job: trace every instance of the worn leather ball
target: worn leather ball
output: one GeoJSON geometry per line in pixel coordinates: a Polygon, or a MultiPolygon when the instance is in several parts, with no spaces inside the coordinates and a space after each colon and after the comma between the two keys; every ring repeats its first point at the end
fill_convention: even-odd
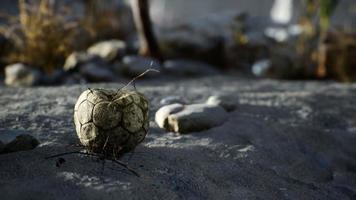
{"type": "Polygon", "coordinates": [[[118,157],[129,151],[133,150],[137,145],[143,141],[147,133],[149,127],[148,110],[148,102],[145,97],[141,93],[134,91],[129,91],[125,90],[121,91],[117,91],[101,89],[88,89],[82,93],[75,104],[74,113],[74,120],[76,131],[82,145],[92,152],[104,154],[104,155],[118,157]]]}

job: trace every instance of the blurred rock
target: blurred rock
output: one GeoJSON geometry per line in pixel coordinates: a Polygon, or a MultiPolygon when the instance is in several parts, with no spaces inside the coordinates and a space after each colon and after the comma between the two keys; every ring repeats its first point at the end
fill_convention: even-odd
{"type": "Polygon", "coordinates": [[[162,31],[160,38],[163,52],[167,53],[168,58],[187,58],[199,60],[203,60],[215,65],[227,67],[242,68],[250,65],[256,60],[268,55],[270,42],[263,32],[264,28],[270,23],[269,19],[261,17],[253,17],[241,12],[224,12],[217,15],[212,14],[202,19],[198,19],[183,25],[162,31]]]}
{"type": "Polygon", "coordinates": [[[5,67],[5,84],[9,86],[20,87],[24,87],[33,86],[39,83],[42,75],[40,71],[20,63],[15,64],[9,65],[5,67]]]}
{"type": "Polygon", "coordinates": [[[0,33],[0,46],[2,47],[8,42],[6,36],[5,38],[4,34],[0,33]]]}
{"type": "Polygon", "coordinates": [[[180,103],[178,104],[183,104],[187,103],[186,100],[185,101],[182,97],[178,96],[167,96],[169,97],[164,97],[166,98],[161,99],[160,104],[161,105],[163,106],[171,104],[180,103]]]}
{"type": "Polygon", "coordinates": [[[259,33],[255,31],[248,32],[234,33],[238,35],[240,34],[239,38],[232,39],[230,42],[226,42],[225,49],[224,48],[226,63],[231,67],[244,70],[248,66],[249,66],[259,59],[267,56],[269,51],[267,41],[263,34],[259,33]]]}
{"type": "Polygon", "coordinates": [[[3,151],[4,153],[8,153],[22,151],[31,150],[35,148],[39,145],[39,141],[37,139],[30,135],[24,134],[20,135],[18,135],[14,140],[5,145],[5,147],[3,151]]]}
{"type": "Polygon", "coordinates": [[[191,59],[202,60],[215,64],[219,64],[223,63],[222,45],[223,45],[221,37],[214,36],[210,36],[195,30],[190,26],[186,26],[184,27],[179,27],[175,29],[167,31],[160,36],[160,45],[165,55],[169,58],[187,58],[191,59]]]}
{"type": "Polygon", "coordinates": [[[286,53],[282,53],[284,54],[280,54],[272,55],[271,60],[271,64],[269,68],[267,70],[267,76],[271,78],[275,78],[290,79],[298,77],[300,73],[299,74],[297,66],[296,67],[295,62],[297,62],[297,59],[293,59],[295,55],[286,53]]]}
{"type": "Polygon", "coordinates": [[[158,110],[156,114],[156,121],[159,126],[166,129],[167,131],[171,131],[183,134],[192,132],[196,132],[201,131],[215,127],[223,124],[227,120],[228,116],[227,112],[223,108],[219,106],[214,105],[198,104],[187,105],[175,104],[165,106],[158,110]]]}
{"type": "Polygon", "coordinates": [[[287,53],[283,53],[285,54],[274,54],[270,59],[266,59],[258,61],[252,65],[252,73],[257,77],[273,78],[282,79],[296,79],[311,76],[307,74],[306,74],[304,70],[307,67],[301,66],[303,67],[299,66],[296,62],[299,61],[292,55],[287,55],[287,53]],[[292,62],[294,58],[295,62],[292,62]]]}
{"type": "Polygon", "coordinates": [[[109,41],[104,41],[97,43],[92,46],[88,48],[88,53],[94,55],[96,55],[100,57],[104,60],[108,62],[111,62],[117,59],[121,59],[126,53],[126,43],[120,40],[107,40],[109,41]]]}
{"type": "Polygon", "coordinates": [[[116,62],[114,62],[114,63],[110,65],[110,67],[114,73],[119,75],[123,75],[123,69],[125,68],[123,63],[120,61],[116,62]]]}
{"type": "Polygon", "coordinates": [[[268,59],[262,59],[264,60],[260,60],[256,62],[252,65],[252,72],[255,76],[259,77],[263,77],[267,76],[269,71],[271,67],[271,61],[268,59]]]}
{"type": "Polygon", "coordinates": [[[176,113],[182,110],[183,110],[184,106],[182,104],[174,103],[176,104],[167,105],[162,107],[156,112],[155,116],[155,120],[159,127],[165,129],[170,130],[170,128],[168,122],[168,116],[172,114],[176,113]]]}
{"type": "Polygon", "coordinates": [[[211,105],[215,105],[223,107],[227,112],[230,112],[235,110],[237,106],[238,100],[232,96],[226,95],[219,95],[215,96],[210,96],[206,102],[206,104],[211,105]]]}
{"type": "Polygon", "coordinates": [[[265,35],[269,38],[275,41],[280,43],[285,42],[289,39],[290,36],[287,30],[288,29],[282,28],[272,27],[268,27],[265,31],[265,35]]]}
{"type": "Polygon", "coordinates": [[[102,64],[101,65],[98,63],[88,63],[81,66],[80,70],[80,74],[82,74],[88,81],[93,82],[111,82],[116,81],[119,79],[118,78],[111,70],[108,65],[102,64]]]}
{"type": "Polygon", "coordinates": [[[40,84],[49,85],[57,85],[62,84],[65,79],[65,78],[68,74],[62,69],[61,69],[53,71],[51,74],[47,74],[46,76],[42,76],[41,81],[40,79],[40,84]]]}
{"type": "Polygon", "coordinates": [[[74,52],[68,56],[63,67],[64,71],[78,71],[78,68],[85,63],[96,62],[100,61],[100,59],[97,55],[91,54],[89,54],[85,52],[74,52]]]}
{"type": "Polygon", "coordinates": [[[0,142],[5,145],[11,142],[16,139],[16,137],[24,134],[28,134],[27,133],[26,131],[18,130],[10,130],[8,131],[2,132],[0,135],[0,142]]]}
{"type": "Polygon", "coordinates": [[[292,25],[288,27],[267,27],[264,31],[264,33],[266,36],[267,37],[275,42],[279,42],[279,43],[295,41],[302,32],[303,31],[301,26],[299,25],[292,25]]]}
{"type": "MultiPolygon", "coordinates": [[[[140,56],[131,55],[129,56],[125,56],[122,61],[117,70],[116,70],[129,77],[135,77],[139,75],[148,69],[152,69],[161,70],[161,65],[158,60],[157,60],[153,58],[148,58],[140,56]]],[[[155,72],[150,72],[145,75],[145,77],[151,77],[156,76],[159,74],[155,72]]]]}
{"type": "Polygon", "coordinates": [[[4,143],[0,140],[0,153],[2,153],[5,147],[4,143]]]}
{"type": "Polygon", "coordinates": [[[190,76],[209,75],[214,75],[218,73],[217,69],[211,65],[203,62],[184,59],[176,59],[174,60],[168,60],[164,62],[163,67],[164,71],[171,74],[179,76],[190,76]]]}
{"type": "Polygon", "coordinates": [[[77,73],[72,73],[74,74],[68,74],[65,78],[64,77],[63,84],[68,85],[79,84],[83,84],[87,83],[87,81],[81,74],[77,73]]]}
{"type": "Polygon", "coordinates": [[[3,56],[13,48],[13,44],[12,43],[4,34],[0,33],[0,56],[3,56]]]}
{"type": "Polygon", "coordinates": [[[6,131],[0,134],[0,153],[8,153],[13,152],[26,150],[30,150],[36,147],[39,143],[33,136],[29,135],[24,131],[18,130],[13,130],[9,131],[6,131]]]}

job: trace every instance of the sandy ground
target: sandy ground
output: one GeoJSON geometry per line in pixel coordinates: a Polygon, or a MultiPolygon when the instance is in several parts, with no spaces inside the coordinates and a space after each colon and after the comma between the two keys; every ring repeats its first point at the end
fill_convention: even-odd
{"type": "Polygon", "coordinates": [[[88,87],[117,88],[119,84],[104,84],[84,86],[25,88],[16,89],[0,87],[0,133],[21,132],[32,134],[40,140],[41,146],[31,151],[0,155],[0,199],[184,199],[356,199],[356,84],[345,85],[334,83],[300,82],[288,82],[267,80],[253,81],[220,76],[182,81],[145,81],[137,84],[138,89],[151,100],[151,128],[148,136],[133,154],[127,155],[122,159],[143,176],[139,179],[116,165],[106,161],[105,166],[94,158],[78,155],[69,155],[64,157],[66,161],[59,169],[55,165],[55,160],[44,160],[46,156],[79,149],[72,145],[78,143],[72,119],[74,103],[81,92],[88,87]],[[161,131],[154,122],[154,113],[159,107],[159,101],[164,97],[170,95],[180,95],[193,103],[205,101],[209,96],[216,94],[228,94],[234,96],[239,103],[237,110],[229,114],[229,119],[221,126],[203,132],[180,135],[161,131]]]}

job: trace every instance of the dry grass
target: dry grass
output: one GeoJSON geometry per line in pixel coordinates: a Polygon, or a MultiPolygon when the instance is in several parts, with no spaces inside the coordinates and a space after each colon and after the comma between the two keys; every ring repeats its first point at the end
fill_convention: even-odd
{"type": "Polygon", "coordinates": [[[19,16],[9,18],[10,22],[10,27],[3,27],[2,31],[8,36],[14,45],[14,50],[8,54],[8,62],[19,62],[26,63],[39,68],[47,73],[51,73],[56,68],[62,65],[66,56],[70,54],[73,50],[73,40],[75,36],[75,23],[70,22],[64,18],[64,11],[57,11],[51,0],[41,0],[36,4],[31,4],[23,0],[19,0],[19,16]]]}
{"type": "Polygon", "coordinates": [[[6,51],[6,63],[22,62],[38,68],[45,72],[50,73],[55,69],[62,66],[66,57],[75,50],[85,49],[93,43],[99,40],[111,38],[122,38],[125,34],[121,25],[127,23],[123,16],[127,16],[127,13],[111,7],[103,8],[103,4],[98,0],[86,0],[84,7],[85,11],[84,16],[69,19],[73,16],[68,8],[61,7],[54,5],[53,0],[41,0],[29,2],[25,0],[19,0],[19,16],[0,15],[0,17],[5,17],[9,25],[0,27],[0,32],[8,37],[14,47],[6,51]]]}

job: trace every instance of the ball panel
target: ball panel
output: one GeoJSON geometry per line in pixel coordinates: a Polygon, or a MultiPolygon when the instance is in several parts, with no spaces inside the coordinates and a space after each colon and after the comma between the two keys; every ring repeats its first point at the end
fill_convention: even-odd
{"type": "Polygon", "coordinates": [[[138,131],[142,127],[144,118],[143,114],[141,110],[136,104],[132,104],[132,105],[127,107],[123,109],[123,125],[129,132],[133,133],[138,131]]]}
{"type": "Polygon", "coordinates": [[[89,123],[82,125],[80,135],[80,139],[81,143],[85,146],[89,146],[90,144],[90,142],[94,141],[97,137],[99,133],[99,129],[92,123],[89,123]]]}
{"type": "Polygon", "coordinates": [[[126,107],[127,106],[133,102],[133,98],[132,100],[131,96],[128,95],[124,95],[114,100],[114,102],[118,104],[118,105],[122,107],[126,107]]]}
{"type": "Polygon", "coordinates": [[[110,129],[115,127],[120,123],[122,114],[121,114],[120,110],[119,105],[115,103],[106,102],[102,102],[97,104],[94,106],[93,116],[93,120],[94,124],[106,130],[110,129]]]}
{"type": "Polygon", "coordinates": [[[86,100],[88,92],[90,91],[88,90],[87,90],[83,92],[79,97],[75,105],[74,111],[75,109],[75,111],[78,110],[80,104],[85,100],[86,100]]]}
{"type": "Polygon", "coordinates": [[[74,122],[76,130],[76,132],[78,136],[79,137],[80,137],[81,125],[77,116],[77,111],[75,111],[74,114],[74,122]]]}
{"type": "Polygon", "coordinates": [[[80,104],[78,108],[77,115],[78,119],[81,124],[84,124],[89,122],[92,121],[92,114],[94,106],[95,105],[89,102],[90,101],[85,100],[80,104]]]}
{"type": "Polygon", "coordinates": [[[107,101],[109,100],[108,96],[110,96],[106,93],[102,91],[104,90],[100,89],[93,89],[89,90],[89,91],[87,95],[87,100],[94,104],[101,103],[99,102],[107,101]]]}
{"type": "Polygon", "coordinates": [[[130,137],[130,133],[126,131],[126,130],[121,127],[117,127],[113,129],[107,131],[107,135],[111,136],[110,137],[110,143],[118,145],[125,145],[125,143],[128,139],[130,137]]]}
{"type": "Polygon", "coordinates": [[[134,103],[140,105],[141,103],[141,99],[139,94],[137,93],[131,93],[130,95],[132,98],[134,103]]]}
{"type": "Polygon", "coordinates": [[[148,103],[146,99],[143,99],[145,98],[141,96],[141,103],[142,107],[144,110],[148,110],[148,103]]]}

